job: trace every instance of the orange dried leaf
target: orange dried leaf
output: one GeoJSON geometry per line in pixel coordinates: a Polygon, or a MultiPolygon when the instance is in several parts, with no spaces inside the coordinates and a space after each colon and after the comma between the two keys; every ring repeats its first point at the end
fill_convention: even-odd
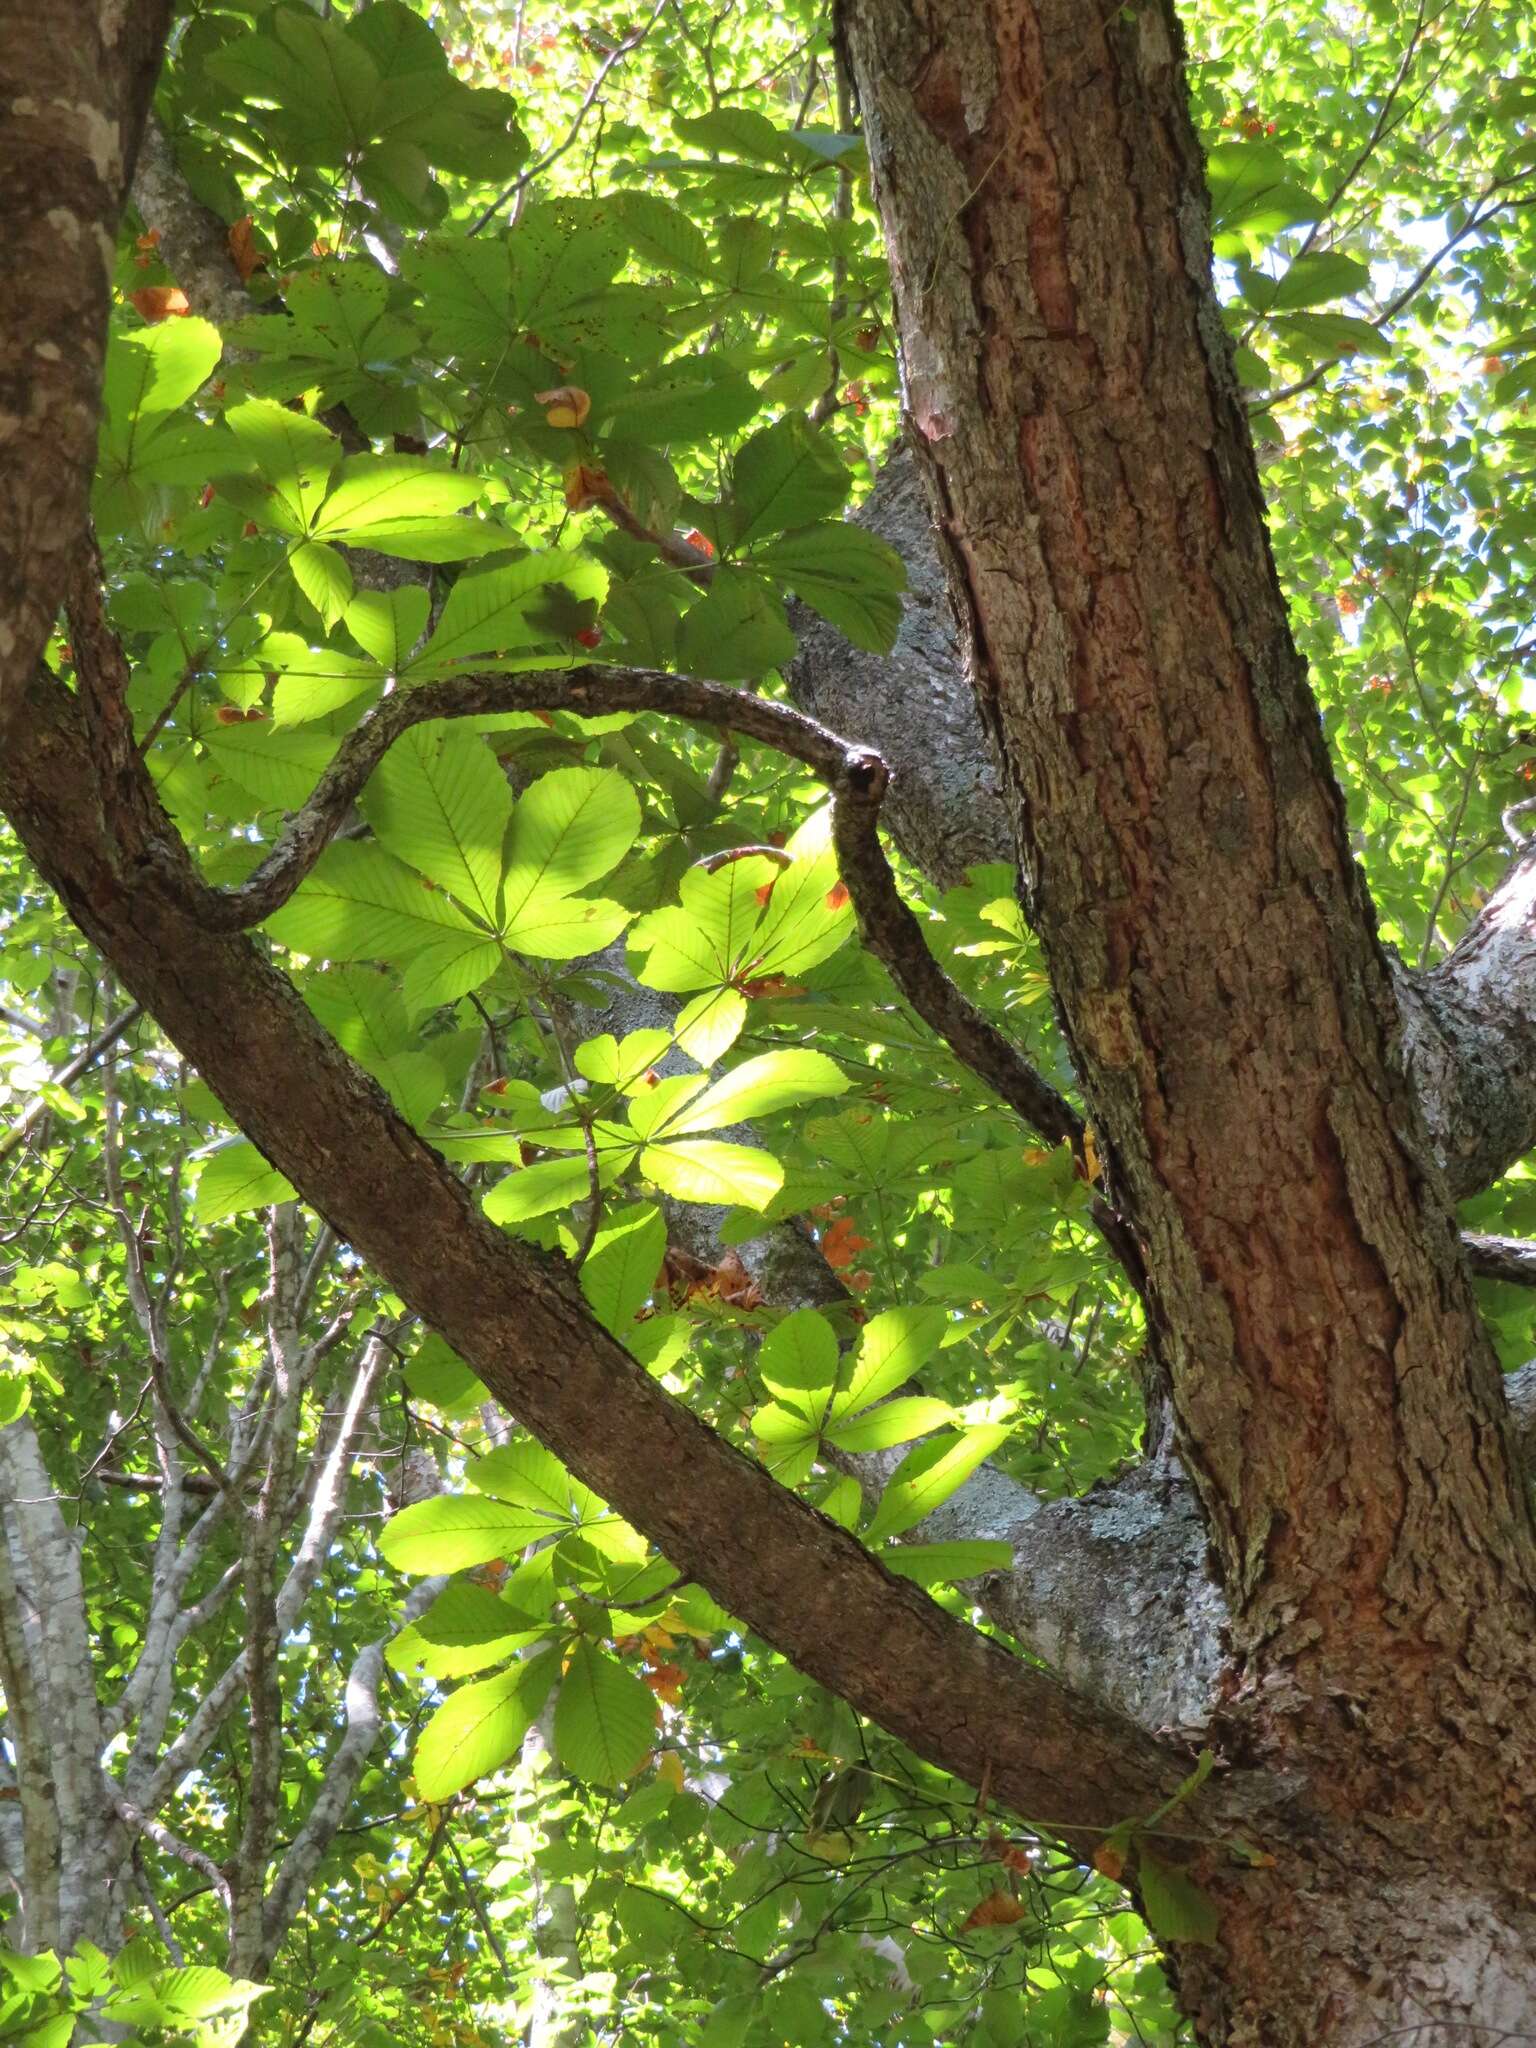
{"type": "Polygon", "coordinates": [[[825,901],[828,909],[835,912],[841,909],[849,900],[850,892],[845,882],[839,879],[827,893],[825,901]]]}
{"type": "Polygon", "coordinates": [[[844,1215],[831,1224],[822,1235],[821,1247],[826,1263],[835,1270],[843,1270],[852,1266],[859,1252],[870,1247],[872,1242],[858,1234],[852,1217],[844,1215]]]}
{"type": "Polygon", "coordinates": [[[662,1663],[646,1670],[641,1674],[643,1682],[650,1688],[659,1700],[670,1705],[678,1705],[685,1674],[681,1667],[673,1663],[662,1663]]]}
{"type": "Polygon", "coordinates": [[[1023,1903],[1010,1892],[998,1890],[991,1893],[974,1908],[963,1924],[964,1930],[1012,1925],[1024,1919],[1027,1911],[1023,1903]]]}
{"type": "Polygon", "coordinates": [[[169,317],[186,317],[191,311],[188,299],[178,286],[145,286],[126,295],[128,300],[147,323],[156,324],[169,317]]]}
{"type": "Polygon", "coordinates": [[[1113,1881],[1117,1881],[1123,1876],[1126,1865],[1125,1851],[1113,1842],[1106,1840],[1095,1849],[1092,1859],[1093,1866],[1100,1874],[1113,1881]]]}
{"type": "Polygon", "coordinates": [[[241,280],[247,282],[256,270],[265,267],[267,260],[266,255],[255,247],[252,240],[253,216],[247,215],[233,223],[228,232],[228,241],[231,256],[241,280]]]}

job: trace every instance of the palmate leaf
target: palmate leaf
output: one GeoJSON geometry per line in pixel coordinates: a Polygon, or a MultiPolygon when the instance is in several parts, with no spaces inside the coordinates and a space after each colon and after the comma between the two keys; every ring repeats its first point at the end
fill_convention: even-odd
{"type": "Polygon", "coordinates": [[[865,1539],[873,1543],[917,1525],[949,1498],[984,1460],[992,1455],[1013,1431],[1010,1424],[986,1424],[923,1444],[905,1456],[887,1483],[865,1539]]]}
{"type": "Polygon", "coordinates": [[[282,944],[300,952],[337,961],[411,959],[419,950],[452,934],[480,935],[456,905],[379,846],[342,840],[329,847],[289,903],[268,920],[264,928],[282,944]]]}
{"type": "Polygon", "coordinates": [[[778,1161],[761,1149],[714,1140],[684,1139],[646,1146],[640,1155],[639,1170],[676,1199],[709,1204],[735,1204],[754,1210],[762,1210],[783,1185],[783,1170],[778,1161]]]}
{"type": "Polygon", "coordinates": [[[758,1056],[739,1065],[656,1127],[669,1137],[711,1129],[761,1116],[815,1099],[842,1094],[851,1083],[830,1056],[812,1049],[785,1049],[758,1056]]]}
{"type": "Polygon", "coordinates": [[[559,1674],[559,1649],[555,1646],[494,1677],[459,1688],[437,1711],[418,1737],[413,1760],[418,1789],[423,1799],[440,1802],[510,1759],[542,1709],[559,1674]]]}
{"type": "Polygon", "coordinates": [[[496,927],[504,841],[514,802],[504,774],[482,739],[461,730],[424,725],[410,728],[389,751],[370,780],[358,806],[383,846],[448,892],[488,928],[496,927]]]}
{"type": "Polygon", "coordinates": [[[498,1559],[515,1560],[524,1547],[553,1533],[549,1514],[491,1499],[477,1493],[438,1496],[404,1508],[386,1523],[379,1537],[379,1550],[387,1562],[404,1573],[425,1575],[462,1570],[498,1559]]]}
{"type": "Polygon", "coordinates": [[[554,1717],[554,1743],[562,1765],[586,1783],[617,1786],[642,1766],[654,1741],[657,1713],[656,1702],[640,1679],[590,1642],[582,1641],[576,1648],[562,1680],[554,1717]]]}
{"type": "Polygon", "coordinates": [[[648,987],[679,994],[729,984],[751,958],[751,942],[762,917],[758,892],[775,882],[781,871],[775,862],[754,856],[731,861],[712,873],[692,868],[681,878],[679,906],[662,908],[637,920],[630,934],[629,948],[645,956],[637,975],[648,987]]]}

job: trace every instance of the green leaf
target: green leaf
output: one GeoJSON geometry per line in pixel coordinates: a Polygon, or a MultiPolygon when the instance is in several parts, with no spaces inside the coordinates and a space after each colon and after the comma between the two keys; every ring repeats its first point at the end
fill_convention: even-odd
{"type": "Polygon", "coordinates": [[[702,1068],[709,1069],[727,1052],[738,1037],[746,1020],[748,1008],[746,998],[733,988],[705,990],[686,1005],[676,1018],[671,1036],[682,1051],[702,1068]]]}
{"type": "Polygon", "coordinates": [[[221,1146],[203,1165],[193,1203],[194,1220],[205,1228],[232,1215],[293,1199],[295,1192],[291,1184],[266,1161],[251,1142],[241,1139],[221,1146]]]}
{"type": "Polygon", "coordinates": [[[250,399],[226,409],[225,423],[260,476],[260,489],[271,500],[264,512],[258,501],[245,506],[250,517],[296,535],[307,534],[327,490],[330,477],[342,454],[339,442],[325,425],[274,401],[250,399]]]}
{"type": "Polygon", "coordinates": [[[515,1560],[525,1546],[551,1534],[550,1517],[476,1494],[438,1496],[406,1507],[385,1524],[379,1536],[380,1554],[398,1570],[419,1576],[461,1570],[497,1559],[515,1560]]]}
{"type": "Polygon", "coordinates": [[[1013,1433],[1009,1424],[986,1424],[920,1445],[902,1460],[884,1490],[876,1513],[865,1534],[871,1544],[919,1524],[958,1489],[973,1471],[1013,1433]]]}
{"type": "Polygon", "coordinates": [[[941,1306],[912,1306],[883,1311],[865,1326],[848,1384],[834,1398],[833,1420],[842,1420],[884,1398],[918,1371],[937,1350],[950,1319],[941,1306]]]}
{"type": "Polygon", "coordinates": [[[666,1228],[659,1211],[651,1204],[635,1204],[605,1223],[580,1269],[580,1286],[589,1305],[607,1330],[621,1335],[653,1294],[666,1248],[666,1228]]]}
{"type": "Polygon", "coordinates": [[[347,628],[367,654],[384,669],[393,674],[405,666],[427,625],[431,601],[430,591],[422,585],[410,584],[387,592],[367,591],[357,594],[344,614],[347,628]]]}
{"type": "Polygon", "coordinates": [[[485,487],[479,478],[451,471],[429,458],[394,455],[362,454],[345,458],[311,528],[316,538],[340,538],[388,552],[390,534],[398,528],[412,529],[422,520],[450,516],[478,501],[485,487]]]}
{"type": "Polygon", "coordinates": [[[665,1192],[681,1200],[701,1203],[734,1204],[761,1211],[783,1185],[783,1169],[771,1155],[756,1148],[710,1140],[686,1139],[673,1143],[647,1145],[640,1155],[640,1171],[665,1192]]]}
{"type": "Polygon", "coordinates": [[[630,947],[647,955],[638,976],[647,986],[667,992],[683,992],[720,986],[733,980],[746,967],[762,917],[757,891],[776,881],[782,870],[773,862],[756,856],[733,860],[712,873],[696,868],[685,872],[680,885],[680,905],[653,912],[638,921],[630,934],[630,947]]]}
{"type": "Polygon", "coordinates": [[[957,1583],[1012,1568],[1012,1548],[1005,1540],[975,1540],[894,1546],[880,1552],[881,1561],[892,1571],[923,1586],[957,1583]]]}
{"type": "Polygon", "coordinates": [[[222,346],[217,329],[201,318],[172,319],[139,332],[113,335],[108,349],[103,394],[106,442],[125,468],[132,468],[135,448],[144,445],[155,425],[179,409],[211,377],[219,361],[222,346]]]}
{"type": "Polygon", "coordinates": [[[631,848],[640,830],[640,806],[632,788],[617,771],[578,767],[552,771],[535,782],[517,803],[510,834],[505,881],[505,934],[510,944],[532,952],[526,934],[547,920],[549,905],[611,871],[631,848]]]}
{"type": "Polygon", "coordinates": [[[458,729],[419,725],[408,730],[390,749],[370,780],[358,807],[386,849],[452,894],[486,926],[495,929],[501,878],[502,848],[514,804],[505,776],[483,739],[458,729]]]}
{"type": "Polygon", "coordinates": [[[492,1678],[461,1687],[438,1709],[419,1735],[412,1761],[421,1798],[440,1802],[510,1760],[537,1717],[559,1673],[559,1650],[555,1647],[492,1678]]]}
{"type": "Polygon", "coordinates": [[[330,846],[294,897],[264,927],[279,943],[312,956],[335,960],[406,959],[451,933],[479,935],[455,905],[378,846],[343,840],[330,846]]]}
{"type": "Polygon", "coordinates": [[[819,1426],[835,1383],[839,1360],[837,1340],[825,1317],[811,1308],[801,1308],[788,1315],[763,1339],[756,1362],[758,1376],[769,1390],[784,1406],[819,1426]]]}
{"type": "Polygon", "coordinates": [[[352,597],[354,588],[352,574],[346,560],[335,548],[316,541],[305,541],[295,547],[289,555],[289,566],[300,589],[314,606],[328,629],[340,619],[352,597]]]}
{"type": "MultiPolygon", "coordinates": [[[[590,1191],[590,1172],[585,1156],[543,1160],[504,1177],[485,1195],[482,1206],[487,1217],[498,1225],[515,1225],[572,1205],[586,1198],[590,1191]]],[[[601,1159],[599,1163],[599,1185],[604,1183],[601,1159]]]]}
{"type": "Polygon", "coordinates": [[[1212,206],[1212,226],[1216,255],[1228,257],[1257,250],[1288,226],[1317,219],[1321,203],[1289,176],[1284,154],[1265,142],[1222,143],[1207,153],[1207,174],[1212,206]]]}
{"type": "Polygon", "coordinates": [[[1277,280],[1252,273],[1245,274],[1242,289],[1247,302],[1263,312],[1291,312],[1319,305],[1338,298],[1350,297],[1370,289],[1371,275],[1369,266],[1338,251],[1310,251],[1293,260],[1277,280]]]}
{"type": "Polygon", "coordinates": [[[524,556],[516,562],[460,575],[452,587],[431,640],[411,664],[412,674],[446,673],[450,664],[538,644],[548,636],[527,616],[542,591],[560,583],[574,598],[602,601],[608,582],[601,565],[566,550],[524,556]]]}
{"type": "Polygon", "coordinates": [[[754,680],[793,657],[797,644],[778,600],[753,576],[723,567],[716,569],[708,590],[684,615],[679,627],[678,652],[680,667],[696,676],[727,681],[754,680]]]}
{"type": "Polygon", "coordinates": [[[307,799],[336,750],[336,741],[324,734],[299,732],[269,719],[231,725],[209,724],[200,735],[202,749],[215,767],[264,804],[287,810],[297,809],[307,799]]]}
{"type": "Polygon", "coordinates": [[[674,270],[693,278],[707,277],[712,269],[708,242],[701,231],[682,209],[657,195],[627,189],[614,195],[612,203],[616,218],[636,253],[662,268],[674,270]]]}
{"type": "Polygon", "coordinates": [[[457,1678],[499,1662],[543,1631],[522,1626],[525,1619],[497,1594],[463,1577],[451,1580],[417,1623],[404,1629],[387,1648],[388,1661],[403,1672],[418,1668],[432,1678],[457,1678]]]}
{"type": "Polygon", "coordinates": [[[801,975],[834,954],[852,933],[856,920],[849,892],[839,882],[836,855],[830,839],[831,807],[822,807],[795,832],[786,849],[793,857],[791,867],[779,872],[752,940],[753,975],[801,975]]]}
{"type": "Polygon", "coordinates": [[[741,1063],[663,1125],[668,1137],[712,1129],[845,1092],[851,1083],[831,1057],[817,1051],[787,1049],[764,1054],[741,1063]]]}
{"type": "Polygon", "coordinates": [[[811,427],[802,414],[792,413],[750,437],[738,451],[732,470],[732,495],[738,512],[745,522],[737,538],[740,546],[826,518],[843,504],[851,486],[851,477],[831,438],[811,427]]]}
{"type": "Polygon", "coordinates": [[[862,528],[843,521],[829,521],[776,537],[753,551],[753,560],[787,582],[807,604],[858,646],[877,653],[889,653],[895,642],[902,614],[901,592],[906,588],[905,565],[895,551],[862,528]]]}
{"type": "Polygon", "coordinates": [[[1142,1841],[1138,1848],[1137,1878],[1147,1923],[1162,1941],[1214,1945],[1218,1936],[1219,1916],[1215,1902],[1185,1872],[1166,1862],[1142,1841]]]}
{"type": "Polygon", "coordinates": [[[827,1435],[832,1442],[845,1451],[858,1453],[882,1450],[927,1434],[952,1422],[954,1418],[950,1404],[931,1397],[910,1396],[895,1399],[827,1429],[827,1435]]]}
{"type": "Polygon", "coordinates": [[[554,1717],[554,1743],[562,1765],[586,1783],[611,1786],[621,1783],[641,1767],[655,1740],[656,1703],[642,1681],[585,1639],[577,1645],[561,1684],[554,1717]]]}
{"type": "Polygon", "coordinates": [[[469,1476],[477,1490],[547,1517],[543,1533],[555,1533],[560,1526],[575,1526],[594,1519],[604,1511],[594,1492],[576,1479],[552,1453],[534,1441],[524,1440],[495,1450],[471,1464],[469,1476]]]}

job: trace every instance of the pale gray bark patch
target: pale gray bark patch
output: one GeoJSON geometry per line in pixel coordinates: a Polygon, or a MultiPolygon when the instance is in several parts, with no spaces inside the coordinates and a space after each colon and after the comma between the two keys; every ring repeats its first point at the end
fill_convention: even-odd
{"type": "Polygon", "coordinates": [[[1396,976],[1403,1027],[1403,1056],[1414,1079],[1433,1154],[1454,1199],[1461,1199],[1488,1186],[1536,1143],[1536,885],[1536,849],[1525,848],[1459,944],[1441,966],[1416,976],[1399,967],[1396,976]]]}
{"type": "Polygon", "coordinates": [[[982,863],[1015,863],[1013,836],[989,744],[982,730],[958,647],[945,579],[936,550],[926,496],[909,451],[899,444],[886,460],[871,496],[855,515],[856,522],[891,545],[907,563],[908,585],[896,646],[885,657],[858,650],[801,604],[791,607],[791,620],[801,645],[784,678],[796,705],[850,741],[875,748],[893,772],[881,820],[906,857],[942,889],[961,883],[968,868],[982,863]]]}

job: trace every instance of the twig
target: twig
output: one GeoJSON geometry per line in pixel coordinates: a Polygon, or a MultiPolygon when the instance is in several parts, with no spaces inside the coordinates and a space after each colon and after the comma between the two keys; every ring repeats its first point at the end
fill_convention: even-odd
{"type": "MultiPolygon", "coordinates": [[[[50,1086],[68,1087],[114,1046],[144,1014],[142,1005],[135,1003],[125,1011],[52,1078],[50,1086]]],[[[46,1099],[39,1096],[25,1108],[17,1121],[0,1139],[0,1161],[4,1160],[22,1143],[33,1124],[49,1108],[46,1099]]]]}
{"type": "Polygon", "coordinates": [[[664,11],[669,0],[657,0],[657,5],[647,20],[611,50],[600,66],[575,114],[564,139],[548,151],[501,192],[467,230],[471,238],[482,231],[509,200],[516,201],[532,182],[573,147],[609,73],[620,59],[640,46],[664,11]]]}

